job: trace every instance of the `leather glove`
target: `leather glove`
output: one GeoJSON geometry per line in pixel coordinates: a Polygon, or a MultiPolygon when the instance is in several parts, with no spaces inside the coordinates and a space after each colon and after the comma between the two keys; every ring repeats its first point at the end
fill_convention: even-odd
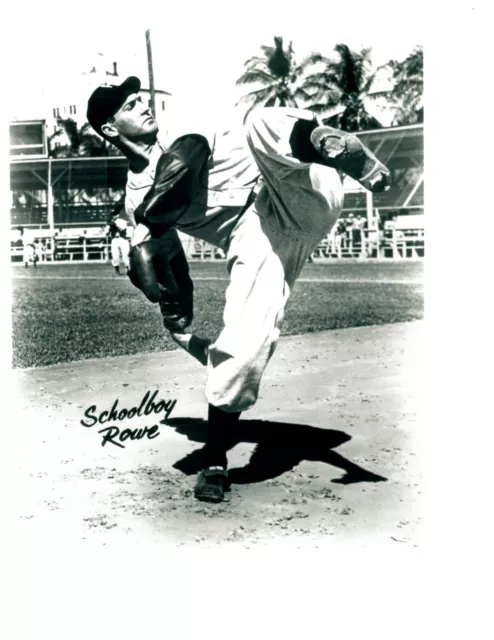
{"type": "Polygon", "coordinates": [[[159,303],[164,325],[168,329],[173,332],[181,332],[192,323],[193,315],[193,283],[189,274],[189,268],[182,245],[175,229],[170,229],[161,237],[148,240],[134,247],[131,251],[129,257],[130,263],[129,278],[134,285],[141,290],[152,303],[159,303]]]}

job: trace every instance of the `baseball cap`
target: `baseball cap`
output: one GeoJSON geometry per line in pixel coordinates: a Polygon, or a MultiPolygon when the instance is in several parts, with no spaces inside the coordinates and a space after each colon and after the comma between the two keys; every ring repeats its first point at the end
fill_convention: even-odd
{"type": "Polygon", "coordinates": [[[88,101],[87,114],[87,119],[90,124],[97,132],[101,134],[101,126],[106,123],[109,118],[114,115],[123,104],[128,96],[134,93],[138,93],[141,86],[140,80],[134,76],[130,76],[121,85],[115,85],[105,84],[100,86],[93,92],[88,101]]]}

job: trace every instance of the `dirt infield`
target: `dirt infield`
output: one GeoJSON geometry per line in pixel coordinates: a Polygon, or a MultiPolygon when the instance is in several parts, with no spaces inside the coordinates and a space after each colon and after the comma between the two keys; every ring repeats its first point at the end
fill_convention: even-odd
{"type": "Polygon", "coordinates": [[[18,498],[19,535],[42,546],[44,540],[90,541],[103,544],[121,541],[207,547],[239,545],[245,547],[274,544],[318,546],[352,540],[366,545],[372,543],[421,545],[423,487],[420,448],[420,356],[423,322],[414,322],[339,330],[282,338],[265,376],[258,405],[241,417],[240,440],[230,452],[232,491],[221,505],[199,504],[192,496],[195,474],[200,466],[206,404],[203,394],[205,370],[182,351],[107,358],[13,372],[23,424],[17,436],[22,442],[18,469],[22,483],[18,498]],[[93,425],[97,417],[113,408],[112,420],[93,425]],[[111,441],[101,444],[109,426],[119,430],[111,441]],[[125,416],[134,407],[139,416],[125,416]]]}

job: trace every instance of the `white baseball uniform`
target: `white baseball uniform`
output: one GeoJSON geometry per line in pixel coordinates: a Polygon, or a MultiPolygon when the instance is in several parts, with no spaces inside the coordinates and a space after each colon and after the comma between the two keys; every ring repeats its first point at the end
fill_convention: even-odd
{"type": "Polygon", "coordinates": [[[34,263],[37,258],[36,250],[35,245],[35,237],[34,232],[29,229],[24,229],[22,237],[23,247],[23,262],[26,263],[32,262],[34,263]]]}
{"type": "MultiPolygon", "coordinates": [[[[327,166],[302,162],[293,157],[289,141],[291,132],[297,120],[315,120],[312,112],[285,108],[263,108],[252,112],[244,130],[219,134],[209,138],[212,151],[206,178],[197,196],[176,224],[177,229],[222,248],[226,253],[230,280],[226,293],[223,330],[209,351],[206,396],[208,402],[226,411],[243,411],[252,406],[257,398],[262,374],[276,346],[287,301],[294,283],[307,259],[320,241],[330,230],[341,212],[343,201],[342,179],[335,170],[327,166]],[[262,185],[254,203],[242,213],[253,185],[260,176],[262,185]]],[[[161,149],[157,144],[150,165],[143,174],[129,174],[126,195],[126,211],[131,215],[151,186],[161,149]]],[[[188,133],[204,133],[190,128],[188,133]]]]}
{"type": "Polygon", "coordinates": [[[129,267],[129,259],[130,245],[128,227],[128,222],[122,218],[119,217],[112,221],[112,223],[106,227],[106,233],[111,233],[111,241],[110,245],[111,249],[111,261],[113,267],[118,267],[121,260],[128,269],[129,267]]]}

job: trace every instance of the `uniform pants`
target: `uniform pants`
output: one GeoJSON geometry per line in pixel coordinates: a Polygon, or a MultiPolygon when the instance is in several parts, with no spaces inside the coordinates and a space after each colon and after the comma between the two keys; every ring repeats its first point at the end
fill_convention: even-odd
{"type": "Polygon", "coordinates": [[[115,267],[119,266],[120,260],[122,261],[127,268],[129,268],[129,258],[130,244],[128,240],[122,237],[115,236],[111,241],[111,252],[112,266],[115,267]]]}
{"type": "Polygon", "coordinates": [[[26,263],[32,262],[34,263],[37,258],[35,247],[33,244],[28,244],[23,246],[23,262],[26,263]]]}
{"type": "Polygon", "coordinates": [[[257,400],[262,375],[276,347],[288,299],[296,279],[309,256],[334,225],[341,211],[343,202],[343,190],[341,178],[334,169],[318,164],[301,162],[293,157],[289,141],[293,127],[298,119],[313,120],[313,113],[295,109],[267,108],[254,111],[247,125],[247,138],[249,146],[262,175],[263,185],[254,203],[240,218],[231,235],[227,255],[227,264],[230,280],[226,293],[223,330],[209,351],[206,396],[208,402],[228,412],[244,411],[252,406],[257,400]]]}

